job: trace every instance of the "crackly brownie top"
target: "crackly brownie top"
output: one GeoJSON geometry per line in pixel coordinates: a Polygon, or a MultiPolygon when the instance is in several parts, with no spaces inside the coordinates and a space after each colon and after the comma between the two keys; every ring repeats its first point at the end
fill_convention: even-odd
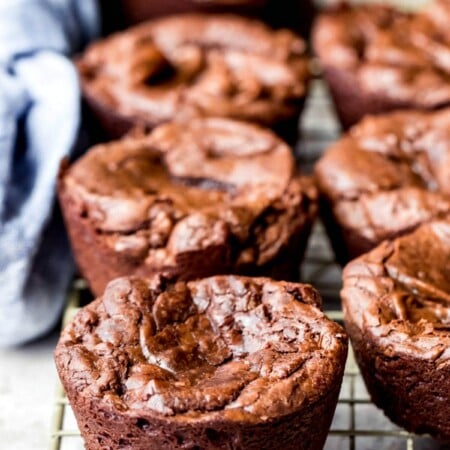
{"type": "Polygon", "coordinates": [[[407,354],[411,354],[415,357],[441,361],[450,359],[450,220],[445,220],[423,225],[410,234],[392,241],[386,241],[372,251],[350,263],[344,271],[344,285],[342,293],[347,320],[354,322],[366,333],[381,344],[389,355],[399,352],[407,354]]]}
{"type": "Polygon", "coordinates": [[[411,15],[399,12],[387,6],[377,5],[369,5],[347,6],[324,13],[318,20],[314,34],[314,47],[324,65],[350,71],[356,74],[359,82],[366,92],[402,103],[430,108],[450,103],[450,0],[438,0],[430,3],[423,11],[411,15]]]}
{"type": "Polygon", "coordinates": [[[274,31],[259,22],[230,15],[211,15],[190,14],[168,17],[149,22],[113,35],[91,45],[80,60],[78,65],[87,95],[111,107],[122,114],[141,119],[153,125],[172,119],[199,116],[227,117],[270,124],[275,120],[289,117],[298,110],[298,101],[305,95],[305,83],[308,75],[304,41],[288,30],[274,31]]]}
{"type": "Polygon", "coordinates": [[[61,378],[81,395],[97,398],[100,403],[120,410],[124,413],[168,416],[181,421],[194,420],[266,421],[306,407],[322,397],[339,382],[346,354],[346,337],[341,327],[325,317],[319,308],[321,299],[312,286],[283,282],[276,282],[266,278],[252,278],[229,276],[219,276],[191,282],[166,285],[160,276],[149,279],[120,278],[111,282],[102,297],[82,309],[64,331],[56,350],[56,361],[61,378]]]}
{"type": "Polygon", "coordinates": [[[399,112],[378,116],[370,116],[365,119],[329,149],[318,163],[315,170],[320,190],[334,206],[334,212],[340,222],[351,228],[358,229],[370,239],[380,240],[429,220],[433,217],[448,215],[450,210],[450,108],[433,113],[419,112],[399,112]]]}
{"type": "Polygon", "coordinates": [[[172,123],[161,125],[148,135],[128,138],[94,147],[65,173],[62,181],[63,189],[70,194],[72,204],[99,234],[103,235],[108,245],[117,251],[132,254],[155,266],[173,265],[177,254],[223,245],[238,248],[243,252],[234,256],[238,261],[262,264],[271,259],[311,213],[316,197],[316,192],[310,181],[296,174],[295,163],[290,148],[271,132],[252,125],[224,119],[198,119],[183,123],[172,123]]]}

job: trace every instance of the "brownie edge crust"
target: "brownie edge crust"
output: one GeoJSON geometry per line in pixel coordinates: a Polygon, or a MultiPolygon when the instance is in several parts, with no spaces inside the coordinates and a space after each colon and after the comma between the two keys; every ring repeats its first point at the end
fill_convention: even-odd
{"type": "Polygon", "coordinates": [[[325,317],[319,308],[322,300],[312,286],[257,278],[221,276],[185,283],[169,284],[160,275],[149,279],[121,278],[111,282],[102,296],[81,310],[63,332],[55,352],[56,365],[88,450],[111,448],[118,449],[297,449],[319,450],[323,447],[335,408],[342,379],[347,350],[347,338],[341,327],[325,317]]]}

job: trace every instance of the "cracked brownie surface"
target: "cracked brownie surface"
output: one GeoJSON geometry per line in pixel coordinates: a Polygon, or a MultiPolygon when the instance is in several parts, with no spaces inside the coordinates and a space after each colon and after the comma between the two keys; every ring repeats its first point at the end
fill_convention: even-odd
{"type": "Polygon", "coordinates": [[[450,17],[450,2],[446,0],[437,0],[429,3],[422,11],[412,14],[401,12],[385,5],[370,5],[344,6],[326,11],[318,18],[313,35],[314,46],[333,94],[340,118],[345,128],[359,121],[364,115],[385,112],[402,108],[411,108],[432,110],[450,105],[450,29],[448,25],[450,17]]]}
{"type": "MultiPolygon", "coordinates": [[[[242,426],[270,425],[304,411],[306,423],[312,408],[324,401],[332,411],[325,414],[330,420],[335,406],[328,396],[339,391],[346,355],[346,337],[341,327],[326,318],[320,310],[321,298],[311,286],[256,278],[222,276],[184,283],[169,284],[159,276],[150,279],[122,278],[110,282],[103,296],[81,310],[63,332],[55,353],[59,373],[73,405],[83,434],[85,411],[76,409],[88,406],[96,410],[113,411],[117,421],[141,419],[147,421],[152,429],[154,418],[164,434],[174,426],[200,426],[199,439],[203,439],[204,427],[221,430],[235,424],[237,442],[235,448],[242,448],[238,442],[242,426]]],[[[300,432],[295,427],[285,436],[289,449],[290,434],[300,432]]]]}
{"type": "Polygon", "coordinates": [[[405,233],[434,218],[447,217],[450,212],[450,108],[435,113],[417,112],[399,112],[378,116],[370,116],[354,127],[340,140],[330,148],[316,165],[315,172],[323,200],[324,211],[332,239],[339,241],[347,248],[340,250],[345,255],[339,259],[347,260],[371,249],[383,240],[405,233]],[[341,237],[333,236],[333,227],[341,230],[341,237]]]}

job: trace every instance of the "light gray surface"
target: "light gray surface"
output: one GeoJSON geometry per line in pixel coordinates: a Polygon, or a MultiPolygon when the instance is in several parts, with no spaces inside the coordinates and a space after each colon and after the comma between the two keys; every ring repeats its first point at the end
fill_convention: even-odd
{"type": "Polygon", "coordinates": [[[0,450],[42,450],[48,448],[57,376],[53,363],[52,353],[57,338],[56,333],[33,344],[10,350],[0,350],[0,450]]]}

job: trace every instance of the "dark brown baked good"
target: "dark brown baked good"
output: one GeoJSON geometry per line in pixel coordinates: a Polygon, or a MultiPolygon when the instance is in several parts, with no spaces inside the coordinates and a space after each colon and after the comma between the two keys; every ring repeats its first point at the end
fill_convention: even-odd
{"type": "Polygon", "coordinates": [[[319,17],[313,31],[313,46],[320,60],[324,74],[334,98],[337,112],[343,127],[347,128],[360,120],[365,114],[377,114],[397,109],[413,108],[427,110],[432,110],[450,105],[450,2],[446,0],[435,0],[421,12],[413,15],[401,13],[385,5],[371,5],[345,6],[325,12],[319,17]]]}
{"type": "Polygon", "coordinates": [[[317,182],[321,195],[321,211],[338,260],[343,263],[371,249],[383,240],[401,235],[434,218],[450,216],[450,108],[437,112],[397,112],[365,119],[329,149],[315,167],[317,182]]]}
{"type": "Polygon", "coordinates": [[[299,267],[317,209],[317,191],[310,179],[298,175],[290,148],[271,132],[253,125],[222,119],[198,119],[185,123],[163,124],[147,136],[130,138],[95,147],[71,167],[62,172],[59,187],[59,197],[77,262],[94,293],[99,295],[111,279],[124,275],[147,276],[154,273],[164,273],[168,278],[189,279],[223,273],[265,274],[282,279],[298,279],[299,267]]]}
{"type": "Polygon", "coordinates": [[[150,279],[120,278],[110,283],[104,295],[81,310],[64,331],[56,349],[55,356],[59,374],[74,411],[88,450],[126,448],[137,450],[191,449],[294,450],[322,450],[335,408],[342,379],[347,349],[346,335],[340,326],[326,318],[319,308],[320,298],[315,290],[307,285],[273,281],[269,279],[220,276],[187,283],[168,284],[158,277],[150,279]]]}
{"type": "Polygon", "coordinates": [[[142,24],[92,44],[78,61],[78,66],[85,98],[111,137],[119,137],[136,124],[151,129],[162,123],[173,120],[185,120],[194,117],[223,117],[253,122],[270,127],[287,140],[294,142],[298,135],[298,120],[304,101],[308,76],[307,60],[304,41],[288,30],[273,31],[260,22],[229,15],[207,15],[192,14],[167,17],[142,24]]]}
{"type": "Polygon", "coordinates": [[[379,406],[392,421],[412,432],[427,433],[444,440],[450,440],[450,220],[433,222],[422,226],[412,233],[392,241],[386,241],[374,250],[352,262],[345,268],[342,296],[346,326],[363,376],[374,403],[379,406]]]}
{"type": "Polygon", "coordinates": [[[311,0],[266,0],[166,0],[162,1],[142,0],[101,0],[104,13],[101,15],[108,20],[111,15],[111,10],[116,13],[115,27],[122,26],[128,26],[161,16],[192,12],[213,13],[231,13],[260,19],[272,26],[278,28],[289,28],[306,36],[308,36],[315,10],[311,0]]]}

